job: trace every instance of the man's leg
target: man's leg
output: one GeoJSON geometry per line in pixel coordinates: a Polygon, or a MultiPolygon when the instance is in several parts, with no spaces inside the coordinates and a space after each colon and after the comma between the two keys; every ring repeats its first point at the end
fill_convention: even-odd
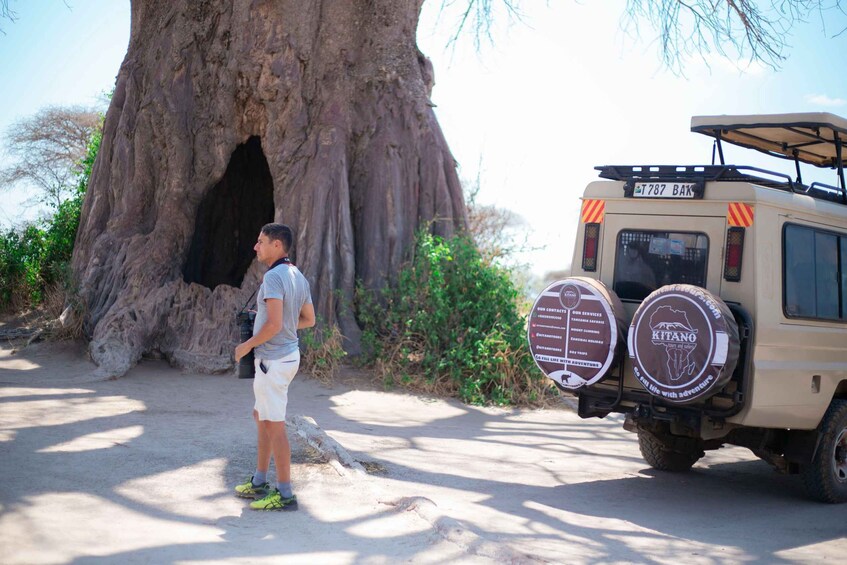
{"type": "Polygon", "coordinates": [[[259,418],[258,411],[253,409],[253,417],[257,427],[257,459],[256,470],[250,479],[243,483],[235,486],[235,492],[237,496],[248,498],[252,498],[266,495],[268,491],[267,476],[269,468],[271,453],[271,446],[270,439],[265,428],[259,418]]]}
{"type": "Polygon", "coordinates": [[[264,426],[262,421],[259,420],[258,413],[255,409],[253,415],[257,428],[257,471],[266,476],[269,469],[271,454],[271,444],[270,439],[264,426]]]}
{"type": "Polygon", "coordinates": [[[279,483],[290,483],[290,456],[291,458],[290,444],[287,435],[286,426],[284,421],[277,422],[273,421],[263,421],[267,437],[269,438],[270,447],[273,454],[276,467],[277,477],[279,483]]]}
{"type": "Polygon", "coordinates": [[[298,510],[297,500],[291,490],[291,450],[285,423],[288,386],[295,376],[299,365],[299,351],[281,360],[274,360],[268,375],[270,385],[267,392],[273,403],[269,404],[267,414],[263,410],[262,415],[270,419],[259,421],[259,426],[267,439],[275,464],[277,475],[276,489],[272,490],[266,497],[250,504],[251,508],[258,510],[298,510]]]}
{"type": "Polygon", "coordinates": [[[290,481],[290,447],[284,421],[260,421],[260,425],[268,437],[277,470],[277,488],[272,490],[266,497],[251,503],[250,507],[256,510],[278,510],[289,511],[298,509],[297,499],[292,493],[290,481]]]}

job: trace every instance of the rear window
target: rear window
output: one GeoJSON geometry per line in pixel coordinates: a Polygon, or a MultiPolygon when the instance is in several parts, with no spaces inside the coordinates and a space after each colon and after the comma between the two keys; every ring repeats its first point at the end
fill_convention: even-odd
{"type": "Polygon", "coordinates": [[[706,270],[709,244],[707,236],[703,233],[689,232],[678,232],[622,230],[619,234],[616,247],[614,280],[613,289],[621,299],[642,300],[650,293],[660,287],[669,284],[689,284],[705,287],[706,281],[706,270]]]}

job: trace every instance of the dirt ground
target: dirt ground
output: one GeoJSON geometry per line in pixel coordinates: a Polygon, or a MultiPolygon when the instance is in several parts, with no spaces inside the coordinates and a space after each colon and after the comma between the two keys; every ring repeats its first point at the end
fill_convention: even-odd
{"type": "Polygon", "coordinates": [[[300,374],[291,387],[289,431],[293,441],[293,480],[301,510],[290,513],[254,512],[230,490],[253,471],[255,431],[251,417],[253,382],[233,376],[182,373],[159,361],[145,361],[119,380],[100,380],[79,342],[37,343],[16,351],[7,341],[0,350],[0,563],[461,563],[746,563],[843,562],[847,551],[847,505],[829,506],[807,501],[797,478],[778,475],[743,449],[729,448],[708,454],[690,473],[677,475],[654,472],[640,458],[634,436],[622,430],[619,419],[581,420],[570,409],[518,410],[472,407],[450,400],[383,390],[351,372],[330,387],[300,374]]]}

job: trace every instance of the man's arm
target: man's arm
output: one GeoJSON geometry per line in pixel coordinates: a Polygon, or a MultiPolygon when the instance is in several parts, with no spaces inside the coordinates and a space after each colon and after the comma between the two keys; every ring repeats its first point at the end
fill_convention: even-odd
{"type": "Polygon", "coordinates": [[[300,310],[297,328],[297,330],[311,327],[315,325],[316,318],[313,303],[305,303],[300,310]]]}
{"type": "Polygon", "coordinates": [[[248,340],[238,345],[235,350],[235,361],[237,362],[254,348],[268,341],[282,329],[282,323],[283,301],[279,299],[266,299],[267,319],[260,330],[252,337],[248,340]]]}

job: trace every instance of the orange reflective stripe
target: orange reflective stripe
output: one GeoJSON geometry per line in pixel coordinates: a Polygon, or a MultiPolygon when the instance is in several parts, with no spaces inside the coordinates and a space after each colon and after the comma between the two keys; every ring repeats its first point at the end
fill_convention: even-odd
{"type": "Polygon", "coordinates": [[[728,204],[727,219],[729,225],[735,227],[748,227],[752,225],[754,218],[754,210],[752,206],[742,203],[734,202],[728,204]]]}
{"type": "Polygon", "coordinates": [[[604,215],[605,203],[603,200],[585,200],[582,209],[582,223],[602,223],[604,215]]]}

